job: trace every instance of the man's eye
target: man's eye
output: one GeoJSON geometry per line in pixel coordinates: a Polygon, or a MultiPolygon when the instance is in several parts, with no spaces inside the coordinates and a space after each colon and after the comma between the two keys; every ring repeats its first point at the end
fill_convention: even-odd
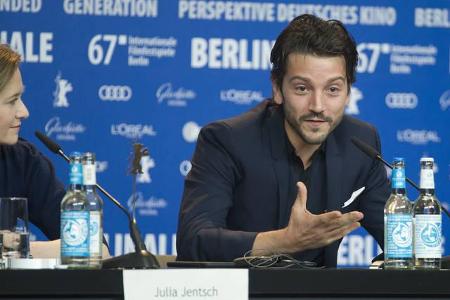
{"type": "Polygon", "coordinates": [[[301,92],[302,93],[307,91],[307,90],[306,86],[300,85],[302,86],[297,86],[296,89],[297,92],[301,92]]]}
{"type": "Polygon", "coordinates": [[[330,87],[329,90],[331,93],[335,94],[340,92],[340,88],[336,87],[330,87]]]}

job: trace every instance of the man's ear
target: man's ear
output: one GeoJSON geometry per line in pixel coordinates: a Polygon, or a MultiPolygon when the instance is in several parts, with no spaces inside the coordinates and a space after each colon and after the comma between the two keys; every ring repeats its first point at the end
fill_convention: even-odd
{"type": "Polygon", "coordinates": [[[273,101],[277,104],[282,104],[283,102],[283,98],[282,94],[281,87],[279,87],[275,80],[272,80],[272,87],[273,101]]]}

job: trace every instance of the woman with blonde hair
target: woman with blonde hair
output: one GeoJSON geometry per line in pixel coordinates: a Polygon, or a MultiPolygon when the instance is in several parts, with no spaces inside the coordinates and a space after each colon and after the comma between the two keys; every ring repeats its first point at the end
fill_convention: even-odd
{"type": "MultiPolygon", "coordinates": [[[[30,115],[22,99],[24,88],[19,67],[20,61],[20,55],[5,44],[0,44],[0,197],[24,197],[28,199],[29,220],[45,234],[49,240],[59,239],[60,233],[59,223],[60,219],[60,203],[65,193],[64,185],[56,178],[54,169],[50,161],[43,155],[29,142],[19,137],[19,132],[23,121],[30,115]]],[[[31,254],[35,257],[57,257],[59,253],[59,241],[52,242],[39,242],[31,243],[31,254]]]]}

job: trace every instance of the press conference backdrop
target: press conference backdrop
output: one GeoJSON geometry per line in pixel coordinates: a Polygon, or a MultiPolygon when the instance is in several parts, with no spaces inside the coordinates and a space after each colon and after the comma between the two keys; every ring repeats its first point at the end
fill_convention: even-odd
{"type": "MultiPolygon", "coordinates": [[[[374,124],[380,132],[384,155],[388,161],[395,156],[406,157],[407,175],[419,182],[419,158],[432,155],[436,161],[435,177],[438,197],[446,205],[450,198],[450,0],[397,1],[387,0],[369,1],[263,1],[111,0],[0,0],[0,40],[9,44],[23,55],[22,72],[26,89],[24,99],[32,115],[23,125],[22,136],[32,142],[54,162],[59,178],[67,183],[68,166],[63,160],[48,152],[33,135],[34,130],[40,130],[59,143],[67,151],[94,151],[98,160],[98,181],[125,205],[129,205],[132,198],[132,179],[128,172],[133,142],[139,142],[148,148],[150,155],[142,159],[143,174],[137,177],[136,198],[136,215],[147,245],[155,254],[175,254],[176,226],[184,178],[191,168],[190,161],[200,128],[213,120],[230,117],[248,110],[271,95],[269,57],[274,40],[291,19],[302,13],[310,13],[324,18],[341,20],[357,40],[360,59],[356,84],[352,89],[347,113],[374,124]]],[[[341,266],[365,267],[379,250],[374,239],[360,230],[343,239],[338,260],[341,266]]],[[[113,256],[132,251],[133,247],[127,232],[127,220],[117,208],[105,200],[105,228],[113,256]]],[[[448,219],[444,217],[444,236],[449,239],[450,231],[448,219]]],[[[450,254],[450,245],[444,241],[443,254],[450,254]]],[[[408,188],[410,198],[415,199],[419,193],[408,188]]],[[[36,231],[37,238],[42,240],[43,235],[36,231]]]]}

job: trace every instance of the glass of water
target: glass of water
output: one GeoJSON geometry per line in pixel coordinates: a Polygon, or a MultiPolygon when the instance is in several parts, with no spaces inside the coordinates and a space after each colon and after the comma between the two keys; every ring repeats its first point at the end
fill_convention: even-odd
{"type": "Polygon", "coordinates": [[[3,266],[7,258],[29,258],[29,236],[28,217],[27,198],[15,197],[0,197],[0,255],[3,266]]]}

